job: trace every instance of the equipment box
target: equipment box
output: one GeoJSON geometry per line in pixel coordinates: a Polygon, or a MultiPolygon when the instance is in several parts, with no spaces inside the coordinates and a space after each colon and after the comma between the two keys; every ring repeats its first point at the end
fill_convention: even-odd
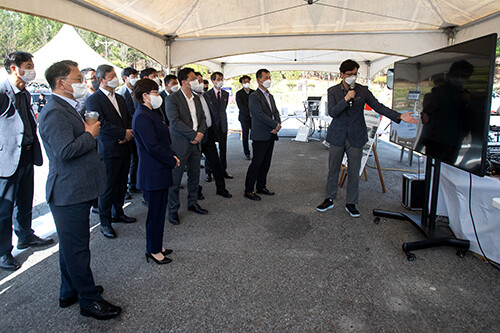
{"type": "Polygon", "coordinates": [[[412,210],[422,210],[424,202],[425,175],[403,174],[402,199],[402,205],[406,208],[412,210]]]}

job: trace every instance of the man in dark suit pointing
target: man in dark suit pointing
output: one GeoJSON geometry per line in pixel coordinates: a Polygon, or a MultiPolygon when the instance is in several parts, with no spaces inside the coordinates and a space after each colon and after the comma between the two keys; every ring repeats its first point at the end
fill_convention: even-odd
{"type": "Polygon", "coordinates": [[[267,178],[267,174],[270,168],[274,144],[278,139],[278,133],[281,128],[281,120],[273,97],[268,90],[271,85],[271,77],[270,72],[266,69],[261,69],[257,71],[256,76],[259,87],[249,98],[249,106],[252,122],[251,127],[252,129],[251,134],[253,154],[252,161],[247,172],[245,184],[245,197],[257,201],[262,199],[254,191],[255,186],[257,193],[267,195],[273,195],[275,193],[266,188],[267,178]]]}
{"type": "Polygon", "coordinates": [[[340,67],[341,83],[328,89],[328,114],[333,118],[329,126],[326,140],[330,145],[328,177],[326,187],[326,197],[323,203],[318,206],[317,210],[323,212],[329,209],[333,208],[338,188],[338,177],[345,151],[348,159],[348,167],[346,205],[345,210],[353,217],[359,217],[360,214],[356,207],[359,194],[359,174],[363,147],[368,140],[366,125],[364,117],[364,107],[367,103],[373,110],[399,123],[401,120],[411,123],[417,123],[417,120],[408,113],[401,114],[382,105],[372,94],[367,87],[355,83],[359,68],[359,64],[352,60],[345,60],[340,67]]]}

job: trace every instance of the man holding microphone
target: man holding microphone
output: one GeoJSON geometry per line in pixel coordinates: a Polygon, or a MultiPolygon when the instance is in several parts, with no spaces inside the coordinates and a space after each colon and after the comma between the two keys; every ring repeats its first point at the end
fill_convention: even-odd
{"type": "Polygon", "coordinates": [[[329,163],[329,169],[326,187],[326,196],[324,202],[317,207],[318,211],[323,212],[334,207],[334,200],[337,195],[339,173],[344,153],[347,153],[348,163],[348,178],[345,210],[353,217],[359,217],[360,213],[356,208],[359,195],[359,172],[361,163],[363,147],[368,140],[366,125],[364,117],[364,107],[367,103],[374,111],[389,118],[398,123],[402,120],[414,124],[418,122],[410,113],[399,113],[381,104],[373,95],[367,87],[356,83],[359,65],[356,61],[350,59],[343,62],[340,67],[340,74],[342,81],[338,84],[328,89],[328,113],[332,118],[327,134],[326,141],[330,144],[329,163]]]}

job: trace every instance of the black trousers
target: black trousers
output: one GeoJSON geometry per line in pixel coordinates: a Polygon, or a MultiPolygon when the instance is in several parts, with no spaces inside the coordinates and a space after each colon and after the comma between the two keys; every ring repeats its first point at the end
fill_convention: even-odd
{"type": "Polygon", "coordinates": [[[103,297],[97,292],[90,264],[91,258],[89,244],[90,237],[89,224],[89,217],[92,201],[64,206],[56,206],[50,203],[49,204],[55,223],[59,240],[59,255],[61,275],[60,298],[67,298],[78,295],[80,306],[86,306],[96,301],[101,301],[103,297]]]}
{"type": "MultiPolygon", "coordinates": [[[[227,168],[227,133],[221,132],[218,133],[219,153],[219,159],[220,163],[223,173],[225,173],[227,168]]],[[[213,171],[212,172],[212,167],[210,163],[210,161],[205,160],[205,173],[210,175],[213,171]]]]}
{"type": "Polygon", "coordinates": [[[245,186],[245,192],[249,193],[254,191],[254,186],[258,191],[266,187],[267,179],[267,174],[270,168],[275,139],[271,138],[270,140],[264,141],[252,141],[253,154],[252,161],[248,169],[246,177],[245,186]]]}
{"type": "Polygon", "coordinates": [[[221,164],[215,143],[215,139],[213,131],[213,127],[209,127],[206,134],[207,137],[205,142],[202,145],[202,152],[205,156],[205,167],[210,166],[210,171],[209,172],[213,174],[215,181],[217,192],[222,192],[226,189],[225,186],[225,181],[221,164]]]}
{"type": "Polygon", "coordinates": [[[99,211],[101,226],[111,226],[111,216],[115,217],[124,214],[123,209],[124,200],[127,189],[127,181],[130,162],[130,154],[125,154],[118,158],[113,158],[103,159],[106,168],[107,186],[106,191],[99,198],[99,211]]]}
{"type": "Polygon", "coordinates": [[[148,205],[148,210],[146,220],[146,252],[155,254],[162,251],[163,243],[164,227],[168,198],[168,188],[163,190],[151,191],[144,190],[142,191],[144,199],[148,205]]]}
{"type": "Polygon", "coordinates": [[[251,120],[247,120],[249,121],[240,121],[242,130],[242,136],[243,150],[245,155],[250,155],[249,142],[249,134],[251,127],[251,120]]]}
{"type": "Polygon", "coordinates": [[[9,177],[0,177],[0,256],[11,253],[12,249],[12,227],[14,224],[14,229],[19,241],[23,241],[27,240],[32,236],[34,232],[31,227],[32,223],[32,211],[34,188],[33,149],[29,150],[22,149],[19,164],[17,169],[13,175],[9,177]]]}

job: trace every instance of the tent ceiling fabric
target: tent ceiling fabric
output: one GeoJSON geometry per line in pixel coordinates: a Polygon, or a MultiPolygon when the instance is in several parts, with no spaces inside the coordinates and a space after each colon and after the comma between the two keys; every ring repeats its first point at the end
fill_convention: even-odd
{"type": "MultiPolygon", "coordinates": [[[[229,71],[232,65],[223,65],[218,58],[251,53],[304,50],[332,50],[376,53],[399,57],[408,57],[449,45],[449,34],[445,33],[447,27],[456,27],[454,36],[456,43],[494,32],[500,33],[500,1],[482,0],[422,0],[412,1],[390,0],[313,0],[312,6],[303,0],[244,1],[234,0],[193,0],[173,1],[149,0],[50,0],[50,7],[45,0],[0,0],[0,7],[54,19],[113,38],[145,53],[161,63],[172,67],[202,61],[223,67],[229,71]]],[[[319,61],[315,64],[319,66],[324,62],[319,61]]],[[[284,68],[292,63],[283,63],[284,68]]],[[[297,69],[305,64],[296,64],[297,69]]],[[[378,62],[374,58],[372,66],[378,62]]],[[[279,66],[272,62],[268,65],[279,66]]],[[[386,60],[390,58],[378,56],[386,60]]]]}

